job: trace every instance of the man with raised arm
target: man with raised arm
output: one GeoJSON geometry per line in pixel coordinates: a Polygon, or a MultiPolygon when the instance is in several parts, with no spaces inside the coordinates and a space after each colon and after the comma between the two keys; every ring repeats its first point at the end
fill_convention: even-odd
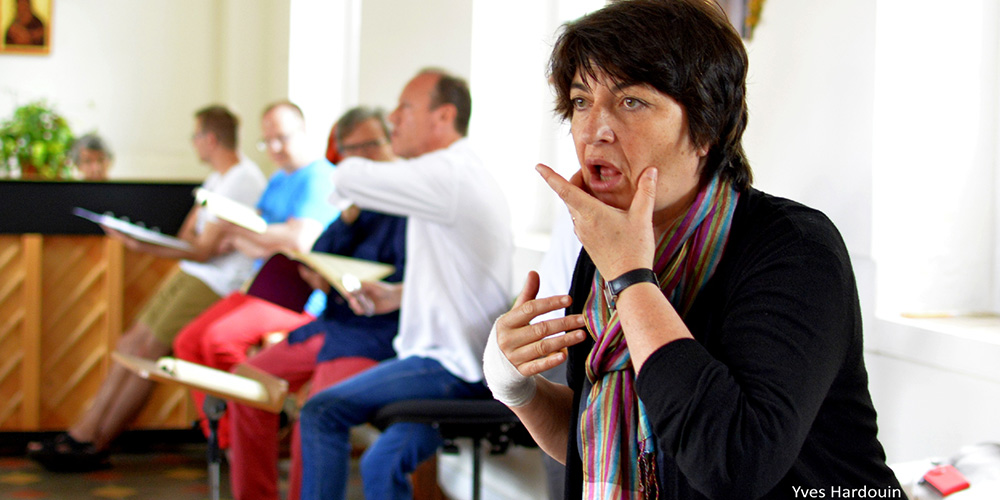
{"type": "MultiPolygon", "coordinates": [[[[471,109],[471,99],[466,82],[441,70],[423,70],[402,90],[397,108],[391,113],[393,151],[404,159],[384,164],[353,158],[342,162],[334,177],[337,197],[352,201],[361,208],[408,217],[406,240],[407,263],[402,284],[362,283],[362,292],[377,314],[400,309],[400,329],[393,343],[397,356],[311,397],[300,415],[303,461],[302,499],[339,499],[344,497],[349,461],[348,429],[368,421],[379,408],[396,401],[423,398],[473,398],[490,396],[482,382],[481,356],[490,327],[509,302],[512,246],[508,207],[500,188],[465,140],[471,109]]],[[[389,426],[361,458],[361,470],[366,498],[392,499],[411,497],[408,475],[421,461],[433,455],[441,442],[440,434],[429,425],[400,423],[389,426]]],[[[354,299],[351,306],[360,313],[365,309],[354,299]]]]}

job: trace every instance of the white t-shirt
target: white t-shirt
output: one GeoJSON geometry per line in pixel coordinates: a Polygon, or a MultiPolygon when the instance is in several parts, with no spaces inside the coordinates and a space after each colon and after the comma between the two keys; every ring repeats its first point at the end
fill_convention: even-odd
{"type": "Polygon", "coordinates": [[[333,175],[336,194],[354,202],[361,208],[408,217],[406,241],[407,253],[400,318],[400,330],[393,344],[399,358],[421,356],[437,360],[451,373],[468,382],[482,381],[482,356],[488,334],[495,319],[509,308],[513,296],[510,290],[513,248],[508,204],[497,183],[463,138],[445,149],[432,152],[413,159],[379,163],[359,158],[344,159],[333,175]]]}
{"type": "MultiPolygon", "coordinates": [[[[238,252],[233,252],[216,256],[205,262],[181,261],[180,270],[199,279],[221,297],[223,297],[236,290],[252,275],[255,260],[238,252]]],[[[258,200],[267,184],[267,180],[257,165],[250,159],[241,157],[241,161],[222,174],[213,171],[202,184],[202,188],[227,197],[251,208],[255,207],[258,200]]],[[[205,224],[217,220],[206,210],[200,210],[196,220],[195,233],[199,234],[204,230],[205,224]]]]}

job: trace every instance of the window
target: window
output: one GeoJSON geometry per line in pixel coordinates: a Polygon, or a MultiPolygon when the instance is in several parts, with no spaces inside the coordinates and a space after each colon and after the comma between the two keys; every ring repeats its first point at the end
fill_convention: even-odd
{"type": "Polygon", "coordinates": [[[880,0],[877,5],[873,196],[873,255],[877,264],[877,305],[880,314],[893,315],[900,312],[943,313],[1000,310],[1000,245],[997,240],[997,170],[1000,79],[998,75],[1000,8],[994,0],[964,0],[960,6],[902,0],[880,0]]]}

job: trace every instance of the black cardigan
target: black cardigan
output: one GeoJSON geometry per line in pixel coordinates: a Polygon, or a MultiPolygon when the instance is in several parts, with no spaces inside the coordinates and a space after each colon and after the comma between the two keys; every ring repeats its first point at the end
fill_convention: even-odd
{"type": "MultiPolygon", "coordinates": [[[[637,379],[636,389],[647,410],[656,437],[660,499],[757,499],[809,498],[807,491],[816,488],[813,498],[858,498],[857,488],[887,494],[889,498],[904,498],[877,438],[876,413],[871,402],[863,356],[862,324],[854,277],[846,247],[832,222],[817,210],[752,189],[741,194],[733,219],[730,236],[718,269],[700,293],[684,321],[696,340],[679,340],[663,346],[649,357],[637,379]]],[[[582,473],[577,434],[581,392],[585,384],[584,361],[593,344],[590,339],[570,349],[567,380],[575,395],[567,459],[567,498],[581,498],[582,473]]],[[[573,276],[571,313],[579,313],[587,298],[595,269],[590,258],[583,251],[573,276]]]]}

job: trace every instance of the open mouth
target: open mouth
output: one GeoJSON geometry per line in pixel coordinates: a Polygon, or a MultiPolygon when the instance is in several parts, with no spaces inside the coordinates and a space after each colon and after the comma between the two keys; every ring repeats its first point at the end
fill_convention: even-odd
{"type": "Polygon", "coordinates": [[[621,179],[623,174],[620,170],[609,163],[602,160],[595,160],[591,161],[587,161],[587,166],[591,173],[592,183],[595,184],[592,188],[598,189],[611,187],[621,179]]]}

